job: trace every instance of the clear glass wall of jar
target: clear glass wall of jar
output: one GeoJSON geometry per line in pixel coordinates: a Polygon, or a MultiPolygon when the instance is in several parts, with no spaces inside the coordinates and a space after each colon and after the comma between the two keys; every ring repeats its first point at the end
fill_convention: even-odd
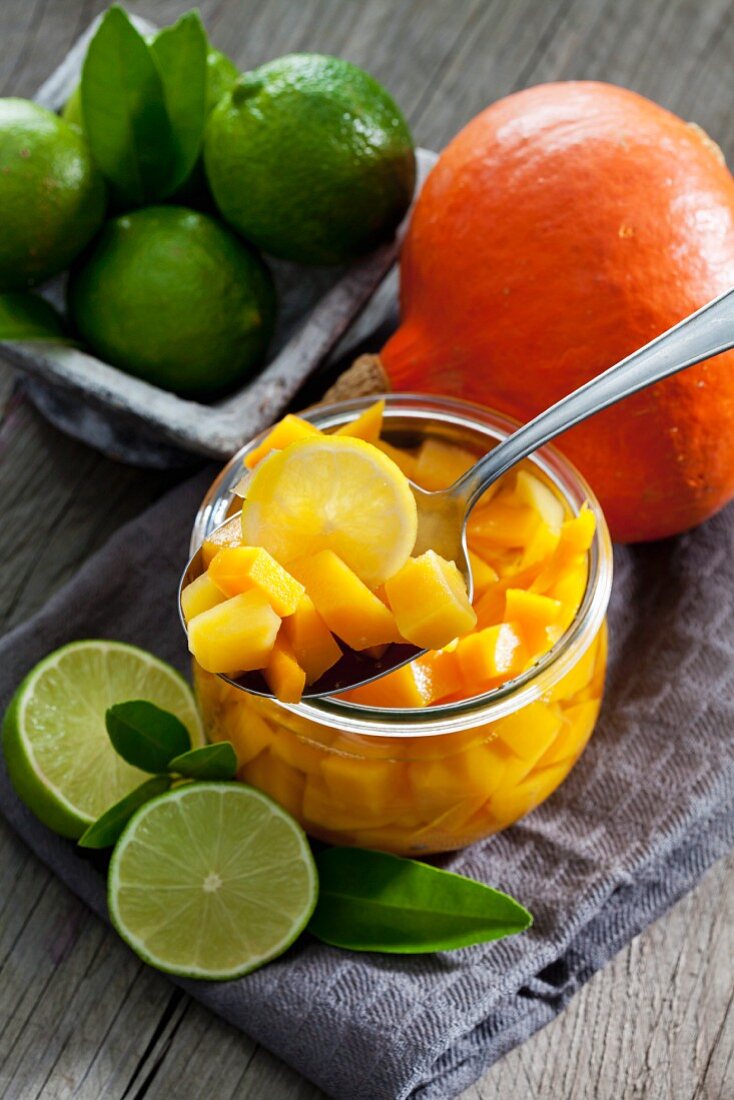
{"type": "MultiPolygon", "coordinates": [[[[611,587],[611,547],[603,514],[589,487],[561,455],[548,447],[532,459],[546,480],[552,482],[572,514],[588,500],[596,516],[596,535],[590,551],[587,587],[576,617],[554,647],[520,677],[484,695],[418,710],[374,709],[331,698],[286,705],[254,696],[194,666],[194,681],[209,740],[231,739],[240,757],[239,778],[265,791],[292,813],[311,835],[334,844],[352,844],[412,855],[457,849],[505,828],[538,805],[554,791],[570,771],[592,734],[602,701],[606,660],[605,615],[611,587]]],[[[512,422],[492,412],[463,402],[421,396],[393,395],[387,399],[383,435],[396,446],[411,447],[430,436],[484,452],[515,428],[512,422]]],[[[242,458],[255,441],[235,456],[212,485],[197,516],[192,537],[192,551],[233,511],[232,490],[242,474],[242,458]]],[[[354,418],[375,399],[367,398],[314,409],[306,415],[323,430],[330,430],[354,418]]]]}

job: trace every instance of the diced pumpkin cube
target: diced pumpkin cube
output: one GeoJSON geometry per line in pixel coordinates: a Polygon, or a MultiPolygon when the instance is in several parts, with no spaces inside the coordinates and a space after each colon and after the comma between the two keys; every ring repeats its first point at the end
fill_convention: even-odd
{"type": "Polygon", "coordinates": [[[345,693],[340,697],[350,702],[365,706],[380,708],[419,708],[427,706],[432,702],[431,679],[429,673],[415,661],[369,683],[345,693]]]}
{"type": "Polygon", "coordinates": [[[502,478],[492,483],[480,496],[475,507],[482,509],[481,508],[489,504],[499,491],[502,485],[502,478]]]}
{"type": "Polygon", "coordinates": [[[412,454],[396,447],[384,440],[380,439],[375,444],[379,450],[394,462],[399,468],[411,481],[415,481],[416,465],[416,457],[412,454]]]}
{"type": "Polygon", "coordinates": [[[199,614],[211,608],[224,601],[226,597],[212,581],[207,573],[203,573],[183,589],[181,593],[181,608],[185,619],[187,623],[199,614]]]}
{"type": "Polygon", "coordinates": [[[588,568],[587,553],[593,541],[596,526],[595,517],[588,506],[584,505],[578,515],[563,523],[557,548],[548,559],[532,584],[533,591],[545,592],[570,570],[580,568],[588,568]]]}
{"type": "Polygon", "coordinates": [[[435,703],[460,690],[463,685],[461,674],[457,661],[455,644],[451,649],[443,649],[435,651],[430,651],[422,655],[413,662],[413,666],[417,666],[421,669],[424,681],[430,688],[431,703],[435,703]]]}
{"type": "Polygon", "coordinates": [[[550,595],[558,583],[570,573],[577,573],[588,574],[588,556],[586,552],[573,552],[559,544],[558,549],[544,565],[530,586],[531,590],[550,595]]]}
{"type": "Polygon", "coordinates": [[[480,692],[494,682],[509,679],[520,672],[526,660],[525,650],[517,630],[511,624],[503,623],[476,632],[461,640],[456,651],[456,658],[466,687],[471,691],[480,692]]]}
{"type": "MultiPolygon", "coordinates": [[[[303,814],[307,828],[339,828],[335,820],[335,808],[333,799],[321,776],[316,774],[309,774],[306,779],[303,801],[303,814]]],[[[349,821],[348,828],[353,823],[349,821]]]]}
{"type": "Polygon", "coordinates": [[[522,560],[522,551],[514,549],[506,549],[497,553],[490,555],[488,553],[488,559],[498,573],[500,580],[507,581],[513,581],[517,574],[521,572],[522,560]]]}
{"type": "Polygon", "coordinates": [[[300,818],[302,814],[306,781],[302,773],[287,765],[271,751],[262,753],[244,766],[240,774],[245,781],[263,791],[295,817],[300,818]]]}
{"type": "Polygon", "coordinates": [[[557,622],[562,610],[562,605],[558,600],[519,588],[508,588],[505,595],[505,620],[518,624],[530,653],[536,654],[548,647],[549,637],[546,629],[557,622]]]}
{"type": "Polygon", "coordinates": [[[561,540],[563,545],[576,552],[583,552],[588,551],[592,544],[596,526],[595,517],[588,504],[584,505],[576,516],[564,522],[561,529],[561,540]]]}
{"type": "Polygon", "coordinates": [[[432,491],[449,487],[477,461],[477,456],[459,446],[429,438],[422,443],[418,453],[415,471],[415,481],[424,488],[432,491]]]}
{"type": "Polygon", "coordinates": [[[501,582],[490,586],[474,605],[477,616],[478,627],[482,629],[501,623],[504,618],[505,604],[506,582],[501,582]]]}
{"type": "MultiPolygon", "coordinates": [[[[341,832],[353,832],[359,829],[367,829],[389,824],[397,815],[396,810],[390,805],[379,808],[366,804],[359,798],[349,801],[347,795],[336,797],[333,785],[329,786],[321,775],[309,775],[306,782],[303,798],[303,815],[310,832],[314,829],[336,836],[341,832]]],[[[356,769],[363,761],[359,760],[351,763],[356,769]]]]}
{"type": "Polygon", "coordinates": [[[281,450],[293,443],[313,436],[322,434],[319,429],[309,422],[293,414],[287,414],[282,420],[278,422],[259,444],[245,456],[244,463],[248,469],[252,469],[265,457],[274,450],[281,450]]]}
{"type": "Polygon", "coordinates": [[[227,708],[220,689],[224,686],[228,686],[215,675],[206,672],[198,666],[193,668],[194,680],[194,687],[198,708],[206,717],[206,735],[209,740],[219,740],[226,739],[226,734],[220,732],[220,718],[227,708]]]}
{"type": "Polygon", "coordinates": [[[250,705],[238,705],[232,709],[231,715],[227,717],[226,730],[221,738],[231,740],[235,748],[240,768],[246,764],[272,745],[276,738],[276,730],[250,705]]]}
{"type": "Polygon", "coordinates": [[[289,728],[281,726],[278,731],[278,736],[272,746],[272,752],[289,766],[307,774],[314,774],[318,772],[327,750],[320,745],[310,743],[289,728]]]}
{"type": "Polygon", "coordinates": [[[540,522],[539,514],[527,505],[518,505],[507,499],[507,495],[503,491],[488,504],[475,508],[468,521],[467,536],[469,547],[481,555],[483,549],[495,550],[499,548],[511,549],[524,547],[530,540],[540,522]]]}
{"type": "Polygon", "coordinates": [[[501,740],[497,739],[495,743],[497,751],[504,750],[506,757],[506,768],[502,778],[502,790],[507,789],[511,789],[525,778],[531,771],[534,765],[532,760],[527,760],[513,753],[501,740]]]}
{"type": "Polygon", "coordinates": [[[421,851],[421,845],[425,845],[425,851],[459,848],[468,842],[464,837],[464,828],[485,804],[487,798],[483,794],[463,799],[440,814],[414,833],[410,839],[411,851],[421,851]]]}
{"type": "Polygon", "coordinates": [[[497,821],[500,828],[505,828],[522,816],[534,809],[551,794],[566,776],[571,765],[565,761],[540,770],[531,772],[525,779],[516,786],[507,788],[503,785],[493,796],[490,802],[490,808],[497,821]]]}
{"type": "Polygon", "coordinates": [[[517,473],[513,493],[518,504],[527,505],[535,511],[552,531],[559,533],[565,518],[565,512],[563,504],[558,496],[538,477],[521,468],[517,473]]]}
{"type": "Polygon", "coordinates": [[[304,592],[304,586],[300,583],[264,549],[260,547],[241,546],[221,549],[209,565],[209,576],[221,591],[230,597],[255,588],[260,590],[280,617],[285,617],[294,613],[304,592]]]}
{"type": "Polygon", "coordinates": [[[479,798],[487,799],[502,782],[506,766],[506,755],[491,744],[480,743],[464,751],[433,759],[412,761],[409,766],[410,781],[416,802],[423,816],[432,819],[444,812],[459,800],[479,798]]]}
{"type": "Polygon", "coordinates": [[[314,682],[338,661],[342,655],[341,649],[309,596],[304,592],[294,613],[284,620],[282,631],[292,647],[297,661],[305,672],[306,683],[310,684],[314,682]]]}
{"type": "Polygon", "coordinates": [[[561,731],[563,719],[560,709],[557,705],[536,701],[494,723],[495,735],[508,746],[516,756],[529,763],[531,767],[541,758],[561,731]]]}
{"type": "Polygon", "coordinates": [[[575,760],[586,744],[592,732],[600,710],[601,700],[597,699],[580,703],[563,710],[563,726],[558,735],[538,762],[539,767],[547,767],[562,760],[575,760]]]}
{"type": "Polygon", "coordinates": [[[338,428],[335,434],[361,439],[374,444],[378,442],[382,428],[383,416],[386,402],[382,399],[370,406],[356,419],[338,428]]]}
{"type": "Polygon", "coordinates": [[[560,533],[552,529],[545,522],[541,522],[525,547],[521,559],[521,569],[536,564],[541,564],[551,558],[559,544],[560,533]]]}
{"type": "Polygon", "coordinates": [[[219,551],[224,547],[238,546],[242,543],[241,520],[241,515],[239,511],[209,535],[202,545],[201,551],[202,565],[206,569],[219,551]]]}
{"type": "Polygon", "coordinates": [[[409,808],[410,802],[406,765],[401,762],[386,760],[355,758],[333,753],[325,755],[321,765],[321,777],[334,800],[348,806],[359,806],[361,815],[365,816],[371,811],[376,815],[375,826],[384,820],[386,811],[391,819],[398,818],[401,808],[409,808]]]}
{"type": "Polygon", "coordinates": [[[469,550],[469,559],[471,568],[474,587],[474,604],[480,596],[481,597],[486,590],[499,579],[497,573],[491,565],[473,551],[469,550]]]}
{"type": "Polygon", "coordinates": [[[332,550],[323,550],[312,557],[302,559],[291,566],[292,573],[300,580],[329,629],[353,649],[362,650],[372,646],[401,640],[393,614],[379,599],[332,550]]]}
{"type": "Polygon", "coordinates": [[[263,671],[263,675],[270,689],[278,700],[285,703],[298,703],[301,699],[306,682],[306,674],[299,664],[289,642],[286,638],[279,636],[276,640],[269,657],[268,662],[263,671]]]}
{"type": "Polygon", "coordinates": [[[572,622],[584,597],[588,580],[588,563],[585,555],[579,555],[579,563],[570,567],[548,590],[548,595],[561,602],[562,607],[559,620],[565,628],[572,622]]]}
{"type": "Polygon", "coordinates": [[[385,582],[385,590],[400,633],[406,640],[424,649],[439,649],[455,638],[467,634],[476,625],[476,615],[468,599],[465,582],[454,562],[447,561],[433,551],[429,550],[418,557],[409,559],[399,571],[385,582]]]}
{"type": "Polygon", "coordinates": [[[229,599],[196,616],[188,625],[189,649],[200,666],[209,672],[229,674],[262,668],[266,665],[277,636],[281,621],[264,595],[256,588],[248,592],[229,599]]]}
{"type": "Polygon", "coordinates": [[[585,745],[593,730],[601,708],[601,697],[593,700],[588,700],[563,709],[564,722],[573,730],[579,748],[585,745]]]}

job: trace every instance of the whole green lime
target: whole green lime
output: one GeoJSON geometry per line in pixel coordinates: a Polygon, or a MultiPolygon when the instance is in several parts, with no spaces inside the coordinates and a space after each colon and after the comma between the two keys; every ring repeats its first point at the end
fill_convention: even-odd
{"type": "Polygon", "coordinates": [[[261,363],[274,327],[275,295],[271,277],[258,255],[213,218],[183,207],[154,205],[108,221],[85,260],[72,272],[68,289],[69,312],[80,336],[98,357],[156,385],[189,397],[211,397],[230,391],[261,363]]]}
{"type": "Polygon", "coordinates": [[[280,58],[242,76],[211,114],[205,136],[205,167],[214,198],[224,218],[249,240],[273,255],[306,263],[325,264],[344,262],[371,248],[392,233],[409,207],[415,183],[415,151],[408,125],[387,91],[364,71],[345,60],[314,54],[295,54],[280,58]]]}
{"type": "Polygon", "coordinates": [[[88,243],[103,221],[106,202],[106,190],[102,177],[94,166],[82,135],[53,113],[27,100],[8,98],[0,100],[0,291],[20,289],[37,284],[65,269],[88,243]]]}
{"type": "Polygon", "coordinates": [[[239,75],[239,70],[233,61],[226,55],[214,47],[210,47],[207,57],[206,111],[208,115],[214,109],[225,94],[230,91],[239,75]]]}

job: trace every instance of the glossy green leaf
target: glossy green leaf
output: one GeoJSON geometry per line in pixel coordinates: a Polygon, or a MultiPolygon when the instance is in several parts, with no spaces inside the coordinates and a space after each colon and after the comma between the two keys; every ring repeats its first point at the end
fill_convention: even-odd
{"type": "Polygon", "coordinates": [[[65,334],[63,320],[51,304],[39,296],[28,292],[19,291],[0,294],[0,340],[22,341],[29,340],[50,341],[59,344],[73,344],[74,342],[65,334]]]}
{"type": "Polygon", "coordinates": [[[235,776],[238,766],[238,759],[233,745],[228,740],[193,749],[171,760],[167,770],[189,778],[204,780],[228,780],[235,776]]]}
{"type": "Polygon", "coordinates": [[[315,936],[327,943],[352,950],[397,953],[424,953],[454,949],[497,939],[524,931],[533,922],[530,913],[511,897],[477,881],[415,861],[375,851],[355,848],[330,848],[316,855],[320,886],[318,903],[308,927],[315,936]]]}
{"type": "Polygon", "coordinates": [[[168,776],[153,776],[112,806],[87,828],[78,841],[80,847],[99,849],[114,846],[128,821],[138,808],[154,797],[165,792],[171,787],[172,779],[168,776]]]}
{"type": "Polygon", "coordinates": [[[120,201],[134,206],[159,199],[166,193],[177,152],[167,111],[163,83],[153,53],[121,7],[114,5],[103,17],[87,51],[82,71],[81,99],[85,130],[92,154],[102,173],[113,183],[120,201]]]}
{"type": "Polygon", "coordinates": [[[184,724],[173,714],[146,700],[135,700],[114,705],[106,711],[106,728],[115,749],[129,764],[152,773],[166,772],[172,759],[190,751],[191,745],[190,735],[184,724]]]}
{"type": "Polygon", "coordinates": [[[198,12],[193,11],[184,15],[172,26],[164,29],[155,36],[150,47],[157,64],[163,84],[165,100],[175,148],[175,158],[167,184],[167,194],[178,187],[189,175],[201,151],[206,114],[207,65],[208,39],[198,12]]]}

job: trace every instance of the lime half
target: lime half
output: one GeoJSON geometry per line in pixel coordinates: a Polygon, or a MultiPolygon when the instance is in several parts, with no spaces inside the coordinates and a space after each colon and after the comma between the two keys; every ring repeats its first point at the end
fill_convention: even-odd
{"type": "Polygon", "coordinates": [[[214,980],[238,978],[282,953],[304,929],[314,909],[317,893],[317,872],[305,834],[291,816],[258,790],[238,783],[204,782],[181,786],[146,803],[129,821],[113,852],[109,871],[108,900],[111,919],[119,934],[142,959],[157,968],[181,976],[214,980]]]}
{"type": "Polygon", "coordinates": [[[175,714],[188,727],[194,747],[203,743],[203,733],[192,691],[180,675],[170,666],[143,650],[118,642],[92,640],[73,643],[55,651],[32,670],[18,688],[4,717],[2,735],[9,776],[20,797],[46,825],[65,836],[77,837],[107,809],[150,776],[126,763],[114,750],[105,729],[105,712],[112,704],[143,698],[175,714]]]}

